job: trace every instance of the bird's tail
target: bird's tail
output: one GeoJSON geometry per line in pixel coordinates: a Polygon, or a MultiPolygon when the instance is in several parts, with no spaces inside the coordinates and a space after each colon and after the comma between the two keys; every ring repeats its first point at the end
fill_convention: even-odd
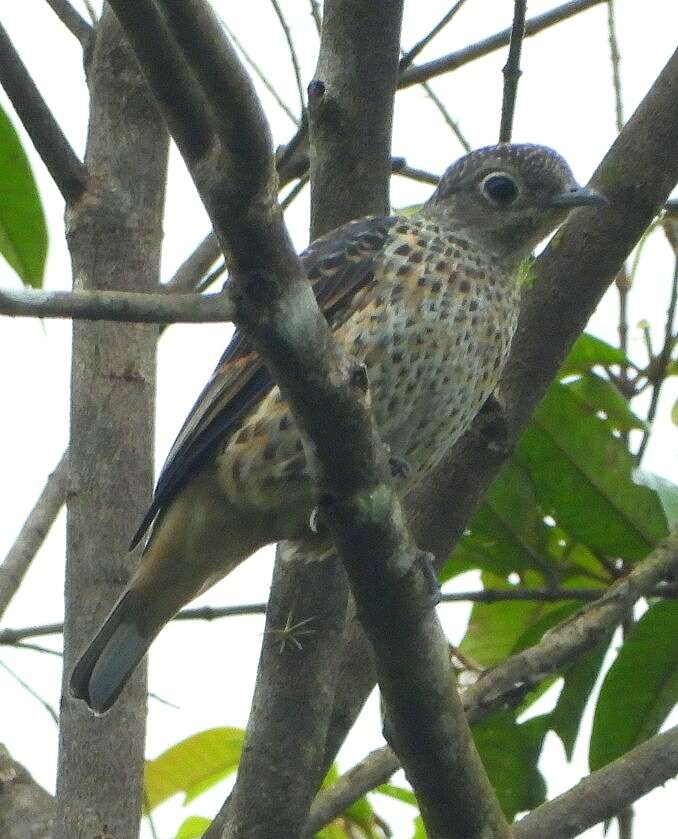
{"type": "Polygon", "coordinates": [[[140,619],[144,612],[141,593],[132,589],[125,592],[75,666],[70,679],[70,690],[74,697],[84,700],[93,711],[100,714],[108,710],[116,700],[133,671],[147,652],[148,648],[162,626],[161,622],[155,630],[142,626],[140,619]]]}

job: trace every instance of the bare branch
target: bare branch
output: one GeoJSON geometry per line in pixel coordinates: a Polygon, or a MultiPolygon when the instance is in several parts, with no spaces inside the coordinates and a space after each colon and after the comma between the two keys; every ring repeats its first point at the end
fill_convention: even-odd
{"type": "Polygon", "coordinates": [[[0,619],[4,613],[9,603],[21,584],[24,576],[58,514],[65,499],[68,482],[68,457],[64,454],[56,468],[50,475],[35,505],[23,525],[19,534],[0,567],[0,619]]]}
{"type": "Polygon", "coordinates": [[[450,115],[446,107],[440,98],[435,92],[429,82],[422,82],[422,86],[425,91],[440,113],[446,123],[466,152],[471,152],[471,146],[462,132],[458,123],[450,115]]]}
{"type": "Polygon", "coordinates": [[[457,0],[450,9],[429,33],[417,43],[401,57],[399,67],[401,73],[409,67],[415,59],[425,48],[447,25],[461,8],[467,0],[457,0]]]}
{"type": "Polygon", "coordinates": [[[165,283],[163,287],[176,293],[185,292],[193,292],[198,288],[202,279],[217,260],[222,254],[219,243],[214,233],[210,231],[178,268],[172,278],[165,283]]]}
{"type": "Polygon", "coordinates": [[[581,834],[587,829],[611,817],[656,787],[675,777],[678,773],[678,726],[656,735],[602,769],[585,778],[569,791],[537,808],[514,826],[514,839],[541,839],[545,836],[555,839],[570,839],[581,834]]]}
{"type": "Polygon", "coordinates": [[[68,205],[72,205],[83,195],[88,185],[88,175],[85,167],[74,152],[39,92],[3,27],[0,24],[0,81],[31,140],[68,205]]]}
{"type": "Polygon", "coordinates": [[[47,0],[48,5],[50,6],[55,14],[80,43],[84,50],[89,46],[91,37],[93,33],[93,28],[79,13],[71,4],[68,0],[47,0]]]}
{"type": "Polygon", "coordinates": [[[618,133],[622,128],[624,123],[621,79],[620,68],[620,56],[616,32],[614,0],[607,0],[608,39],[609,43],[613,82],[613,86],[615,103],[615,110],[616,126],[618,133]]]}
{"type": "Polygon", "coordinates": [[[646,418],[646,425],[636,457],[636,463],[641,463],[650,438],[651,429],[655,419],[661,392],[671,358],[674,343],[676,339],[674,334],[676,315],[678,308],[678,224],[668,219],[663,223],[666,234],[673,247],[675,256],[674,270],[665,325],[664,341],[661,351],[652,364],[653,372],[653,381],[651,398],[646,418]]]}
{"type": "Polygon", "coordinates": [[[278,0],[270,0],[280,24],[287,42],[291,61],[292,64],[300,102],[300,107],[302,114],[305,109],[305,91],[301,75],[300,65],[291,32],[281,8],[278,0]]]}
{"type": "Polygon", "coordinates": [[[514,0],[514,14],[510,38],[508,58],[503,70],[504,80],[500,130],[499,135],[499,142],[509,142],[511,138],[518,83],[521,75],[520,60],[523,40],[525,36],[525,24],[527,0],[514,0]]]}
{"type": "Polygon", "coordinates": [[[258,65],[246,50],[233,31],[222,18],[221,23],[229,37],[248,65],[273,97],[279,106],[296,126],[300,126],[300,121],[289,106],[282,98],[272,83],[266,76],[258,65]]]}
{"type": "MultiPolygon", "coordinates": [[[[511,28],[509,28],[460,50],[424,64],[410,67],[401,77],[399,88],[405,88],[459,68],[468,63],[491,53],[510,43],[511,28]]],[[[606,0],[571,0],[571,1],[527,21],[525,29],[525,38],[534,35],[606,0]]]]}
{"type": "Polygon", "coordinates": [[[0,314],[19,317],[64,318],[94,321],[98,320],[143,323],[177,323],[224,322],[233,321],[236,313],[235,304],[226,292],[204,295],[183,293],[179,294],[106,291],[80,291],[68,292],[60,291],[48,292],[22,288],[14,290],[0,289],[0,314]]]}

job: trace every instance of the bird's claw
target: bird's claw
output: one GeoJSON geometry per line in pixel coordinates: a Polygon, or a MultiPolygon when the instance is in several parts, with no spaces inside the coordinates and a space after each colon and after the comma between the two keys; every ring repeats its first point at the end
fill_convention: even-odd
{"type": "Polygon", "coordinates": [[[429,588],[430,602],[432,610],[440,603],[441,595],[441,589],[433,563],[434,556],[430,553],[425,551],[418,551],[414,563],[420,567],[426,582],[429,588]]]}
{"type": "Polygon", "coordinates": [[[392,455],[389,458],[389,464],[392,478],[407,479],[413,474],[413,469],[410,463],[404,458],[398,456],[392,455]]]}

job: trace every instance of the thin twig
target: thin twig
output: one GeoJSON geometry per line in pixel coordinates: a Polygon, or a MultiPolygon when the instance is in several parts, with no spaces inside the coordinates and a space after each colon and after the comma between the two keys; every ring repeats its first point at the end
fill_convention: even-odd
{"type": "Polygon", "coordinates": [[[0,667],[6,671],[14,680],[45,708],[57,726],[59,723],[58,716],[54,708],[8,666],[4,662],[0,661],[0,667]]]}
{"type": "Polygon", "coordinates": [[[236,306],[227,294],[221,293],[208,295],[103,291],[46,292],[26,289],[0,289],[0,314],[19,317],[31,317],[115,321],[143,323],[180,323],[229,322],[235,320],[236,306]]]}
{"type": "Polygon", "coordinates": [[[451,116],[442,101],[433,89],[429,82],[423,82],[422,86],[425,91],[436,107],[442,116],[444,120],[461,145],[467,153],[471,151],[472,147],[462,132],[458,123],[451,116]]]}
{"type": "MultiPolygon", "coordinates": [[[[444,593],[440,597],[440,604],[466,602],[490,604],[505,602],[564,602],[571,601],[594,602],[600,599],[606,590],[598,589],[542,589],[485,589],[476,591],[444,593]]],[[[218,607],[206,606],[182,609],[172,620],[177,621],[189,621],[200,620],[209,622],[224,618],[240,616],[265,615],[267,608],[267,603],[257,603],[218,607]]],[[[27,639],[59,634],[63,632],[63,623],[53,623],[15,629],[7,628],[0,630],[0,645],[17,646],[27,639]]],[[[678,598],[678,585],[670,583],[663,583],[649,590],[645,596],[649,598],[678,598]]]]}
{"type": "MultiPolygon", "coordinates": [[[[511,35],[511,29],[505,29],[483,40],[429,62],[408,68],[401,76],[399,87],[403,88],[411,86],[456,69],[479,58],[483,57],[509,44],[511,35]]],[[[606,0],[571,0],[571,1],[527,21],[525,28],[525,37],[532,36],[606,0]]]]}
{"type": "Polygon", "coordinates": [[[297,183],[287,194],[281,202],[281,209],[286,210],[300,194],[309,182],[309,177],[308,173],[300,178],[297,183]]]}
{"type": "Polygon", "coordinates": [[[509,142],[511,138],[517,93],[518,83],[522,72],[520,68],[520,59],[523,40],[525,36],[526,0],[514,0],[514,15],[510,38],[509,51],[507,61],[503,69],[504,81],[499,142],[509,142]]]}
{"type": "Polygon", "coordinates": [[[411,65],[415,59],[425,48],[447,25],[461,8],[467,0],[458,0],[426,36],[416,43],[412,48],[402,55],[400,60],[399,69],[401,73],[411,65]]]}
{"type": "Polygon", "coordinates": [[[640,465],[648,444],[653,424],[656,416],[660,395],[665,379],[667,370],[671,360],[671,355],[675,339],[674,332],[674,324],[678,303],[678,235],[674,244],[675,254],[675,264],[665,328],[665,335],[662,349],[652,365],[653,369],[653,381],[651,398],[645,422],[645,427],[639,448],[636,457],[636,463],[640,465]]]}
{"type": "Polygon", "coordinates": [[[87,47],[93,33],[93,28],[67,0],[47,0],[48,4],[56,15],[66,27],[80,43],[83,49],[87,47]]]}
{"type": "Polygon", "coordinates": [[[31,140],[68,205],[75,203],[85,192],[88,182],[87,170],[75,153],[39,92],[3,27],[0,24],[0,81],[31,140]]]}
{"type": "Polygon", "coordinates": [[[304,86],[302,81],[300,65],[291,32],[281,8],[277,0],[270,0],[280,24],[287,42],[296,82],[300,103],[300,109],[303,114],[306,106],[306,98],[304,86]]]}
{"type": "Polygon", "coordinates": [[[608,35],[609,46],[615,104],[615,114],[616,126],[618,133],[622,128],[624,123],[623,108],[622,90],[620,68],[620,55],[616,31],[614,0],[607,0],[607,13],[608,35]]]}
{"type": "Polygon", "coordinates": [[[394,174],[419,182],[431,185],[437,185],[440,179],[439,176],[426,170],[421,169],[409,166],[403,161],[401,165],[394,166],[393,170],[394,174]]]}
{"type": "Polygon", "coordinates": [[[65,453],[49,477],[38,499],[23,525],[14,543],[0,566],[0,619],[4,613],[12,598],[18,589],[30,564],[44,540],[59,512],[66,496],[68,481],[68,460],[65,453]]]}
{"type": "MultiPolygon", "coordinates": [[[[272,83],[266,76],[258,65],[246,50],[240,41],[224,20],[220,17],[220,22],[229,37],[248,65],[284,112],[296,126],[300,126],[300,121],[291,108],[282,98],[272,83]]],[[[302,111],[303,109],[303,100],[302,101],[302,111]]]]}

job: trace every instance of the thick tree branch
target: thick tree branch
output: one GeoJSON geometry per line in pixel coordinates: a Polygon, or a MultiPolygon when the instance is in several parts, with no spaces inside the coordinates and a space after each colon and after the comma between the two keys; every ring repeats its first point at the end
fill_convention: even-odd
{"type": "MultiPolygon", "coordinates": [[[[399,85],[400,89],[424,82],[442,74],[455,70],[468,63],[491,53],[510,43],[511,28],[507,28],[483,40],[447,55],[424,64],[413,66],[406,70],[401,77],[399,85]]],[[[525,27],[525,37],[530,37],[573,16],[605,1],[606,0],[572,0],[543,14],[528,20],[525,27]]]]}
{"type": "Polygon", "coordinates": [[[515,839],[541,839],[545,836],[555,839],[572,839],[591,827],[612,817],[653,789],[678,775],[678,727],[674,727],[637,746],[622,757],[584,779],[566,793],[540,806],[515,825],[514,830],[515,839]]]}
{"type": "Polygon", "coordinates": [[[54,814],[54,798],[37,783],[23,766],[12,758],[4,745],[0,744],[0,835],[5,839],[51,839],[54,814]]]}
{"type": "MultiPolygon", "coordinates": [[[[477,723],[498,708],[514,707],[532,689],[597,644],[622,622],[639,598],[649,596],[662,581],[674,577],[678,571],[678,533],[674,533],[664,541],[624,579],[617,582],[599,599],[550,631],[539,644],[529,648],[481,674],[477,682],[463,692],[464,709],[470,722],[477,723]]],[[[392,750],[387,747],[374,751],[316,799],[310,812],[304,835],[310,837],[370,790],[387,780],[399,767],[398,759],[392,750]]],[[[548,830],[533,835],[551,835],[548,830]]]]}
{"type": "Polygon", "coordinates": [[[68,461],[65,453],[56,468],[49,476],[44,488],[0,567],[0,620],[12,598],[18,589],[30,564],[55,520],[64,502],[68,484],[68,461]]]}
{"type": "Polygon", "coordinates": [[[83,195],[88,185],[88,175],[85,167],[74,152],[39,92],[3,27],[0,24],[0,81],[31,140],[68,205],[73,204],[83,195]]]}
{"type": "MultiPolygon", "coordinates": [[[[71,667],[110,608],[138,561],[126,551],[129,537],[141,516],[152,491],[156,326],[77,322],[73,326],[69,470],[63,691],[60,722],[56,812],[53,839],[113,834],[119,839],[137,838],[143,793],[139,781],[143,771],[146,706],[145,666],[137,669],[115,707],[106,717],[95,717],[67,692],[71,667]]],[[[97,31],[88,77],[90,106],[86,161],[94,188],[68,210],[68,242],[76,285],[81,290],[152,291],[158,286],[168,142],[156,108],[111,9],[106,4],[97,31]]]]}

